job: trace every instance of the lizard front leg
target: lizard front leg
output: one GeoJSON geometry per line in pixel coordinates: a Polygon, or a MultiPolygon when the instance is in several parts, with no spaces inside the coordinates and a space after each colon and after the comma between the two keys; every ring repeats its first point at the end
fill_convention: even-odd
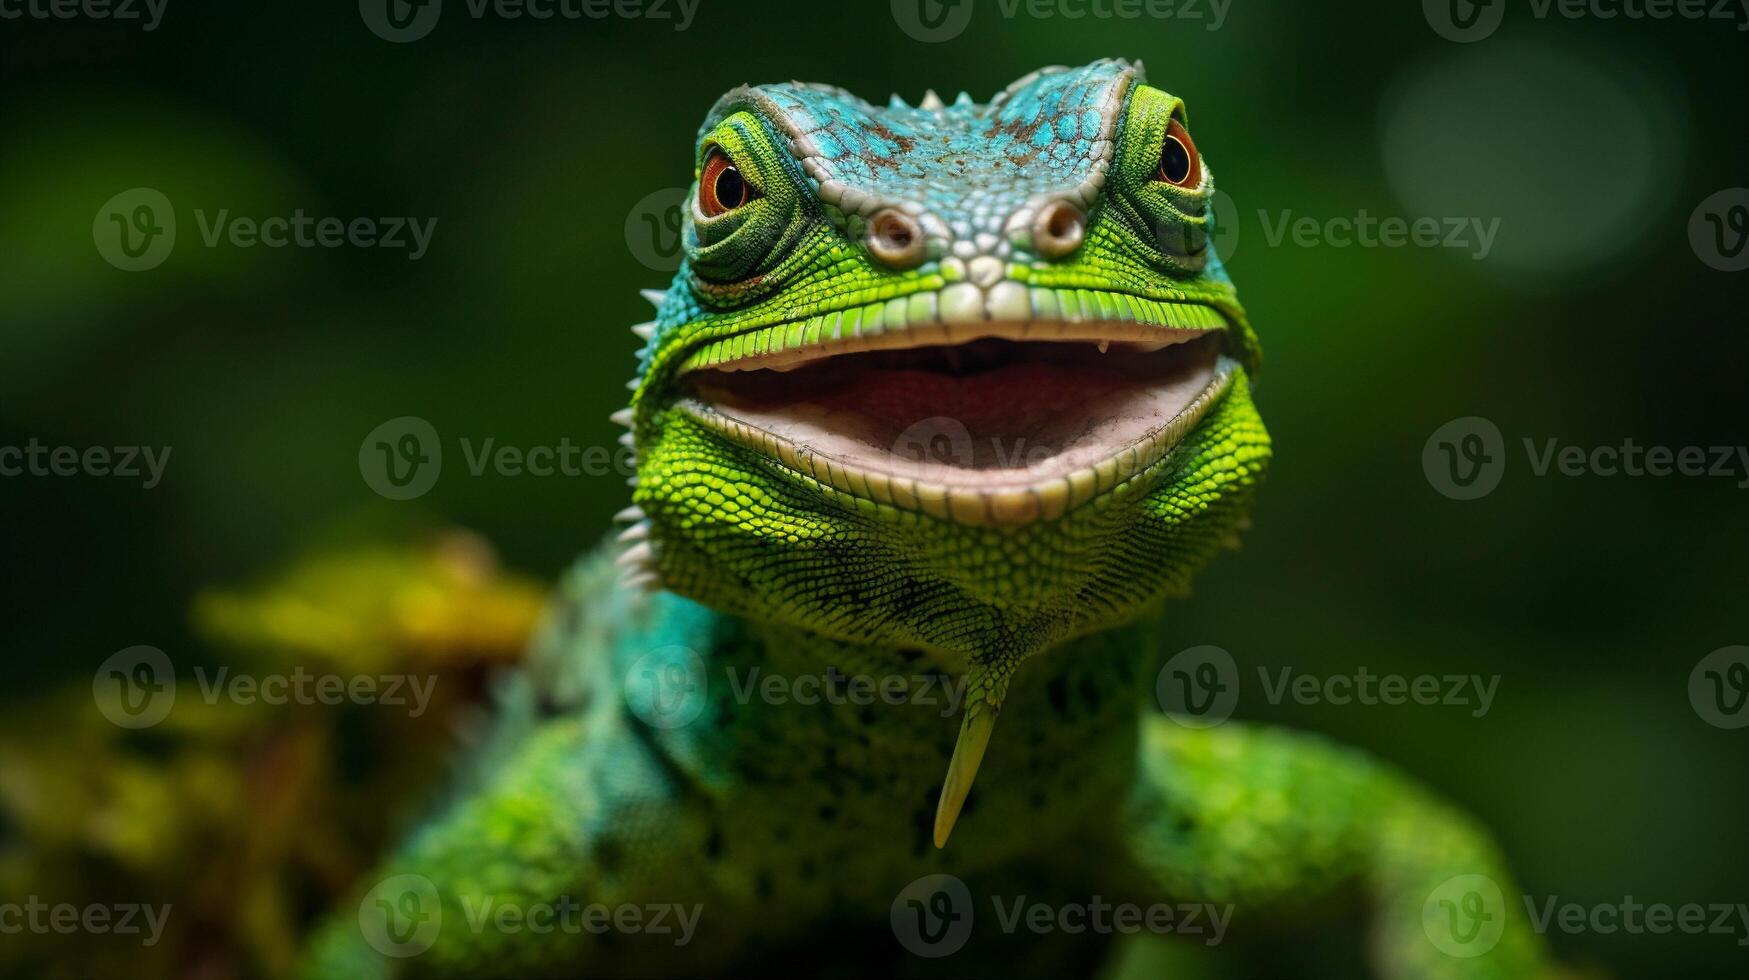
{"type": "Polygon", "coordinates": [[[1496,848],[1473,823],[1383,765],[1310,736],[1235,724],[1193,731],[1157,715],[1141,725],[1136,781],[1121,813],[1119,833],[1131,890],[1152,897],[1233,907],[1241,920],[1253,912],[1288,912],[1360,893],[1372,918],[1368,951],[1378,975],[1393,980],[1527,980],[1544,975],[1542,940],[1532,932],[1496,848]]]}
{"type": "Polygon", "coordinates": [[[368,890],[341,908],[319,937],[305,975],[339,978],[406,976],[563,975],[609,976],[705,970],[699,956],[722,954],[721,938],[705,928],[706,910],[720,915],[722,906],[688,870],[683,855],[704,851],[704,824],[674,792],[670,778],[630,732],[590,731],[584,718],[541,725],[483,786],[428,824],[363,884],[368,890]]]}
{"type": "Polygon", "coordinates": [[[467,762],[461,788],[345,901],[317,936],[304,972],[311,977],[626,975],[712,972],[741,942],[732,902],[701,877],[717,821],[624,705],[613,651],[681,642],[703,645],[702,625],[677,616],[657,617],[635,593],[616,587],[612,562],[599,556],[584,560],[567,579],[524,668],[500,685],[493,729],[467,762]]]}

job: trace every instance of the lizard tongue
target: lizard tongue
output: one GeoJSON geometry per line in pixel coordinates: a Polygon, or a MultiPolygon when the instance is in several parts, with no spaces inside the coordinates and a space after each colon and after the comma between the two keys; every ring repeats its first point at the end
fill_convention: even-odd
{"type": "Polygon", "coordinates": [[[947,772],[936,815],[934,827],[934,843],[939,848],[944,847],[970,791],[991,736],[999,709],[991,703],[977,702],[968,706],[947,772]]]}

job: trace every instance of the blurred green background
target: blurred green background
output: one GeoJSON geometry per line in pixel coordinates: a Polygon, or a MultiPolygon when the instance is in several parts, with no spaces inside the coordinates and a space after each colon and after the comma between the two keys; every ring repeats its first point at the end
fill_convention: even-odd
{"type": "MultiPolygon", "coordinates": [[[[1736,21],[1568,18],[1512,3],[1490,38],[1454,43],[1411,1],[1341,6],[1233,1],[1217,27],[1205,2],[1163,19],[1042,18],[979,0],[958,36],[926,44],[902,29],[903,5],[701,2],[685,31],[672,19],[475,19],[455,0],[427,37],[389,44],[348,4],[170,2],[157,28],[85,18],[0,20],[0,444],[172,446],[164,479],[0,478],[9,558],[4,734],[45,744],[89,721],[89,699],[43,717],[40,704],[89,685],[94,667],[122,647],[151,643],[181,663],[215,659],[189,612],[204,587],[251,580],[315,543],[401,540],[410,528],[463,526],[479,533],[510,567],[547,581],[602,534],[626,495],[621,477],[471,476],[457,443],[612,446],[635,341],[624,327],[649,315],[636,288],[665,286],[675,252],[660,211],[688,181],[695,127],[717,95],[738,83],[796,79],[836,83],[873,100],[969,90],[979,101],[1033,68],[1116,56],[1143,59],[1152,82],[1181,96],[1238,228],[1228,262],[1267,350],[1258,398],[1279,453],[1244,549],[1207,569],[1192,600],[1170,606],[1165,651],[1212,643],[1231,651],[1248,680],[1236,716],[1315,729],[1378,754],[1422,778],[1494,827],[1530,895],[1588,904],[1749,902],[1749,731],[1709,725],[1688,701],[1689,673],[1713,649],[1746,642],[1747,477],[1535,476],[1522,444],[1736,446],[1747,442],[1745,275],[1711,269],[1690,243],[1690,217],[1705,198],[1749,182],[1742,76],[1749,40],[1736,21]],[[1257,666],[1308,673],[1499,674],[1493,709],[1480,719],[1461,707],[1270,704],[1255,681],[1257,666]],[[205,246],[194,212],[437,219],[429,250],[205,246]],[[1500,219],[1490,250],[1271,242],[1282,219],[1360,216],[1500,219]],[[413,502],[384,501],[361,480],[357,450],[373,427],[405,414],[429,420],[451,454],[434,489],[413,502]],[[1423,476],[1423,447],[1443,423],[1485,417],[1504,433],[1507,468],[1497,490],[1474,502],[1447,499],[1423,476]],[[94,247],[93,217],[118,192],[155,187],[175,205],[179,238],[161,267],[120,272],[94,247]]],[[[1626,976],[1743,976],[1749,955],[1736,935],[1551,934],[1563,956],[1626,976]]],[[[1319,976],[1289,948],[1262,953],[1272,976],[1319,976]]]]}

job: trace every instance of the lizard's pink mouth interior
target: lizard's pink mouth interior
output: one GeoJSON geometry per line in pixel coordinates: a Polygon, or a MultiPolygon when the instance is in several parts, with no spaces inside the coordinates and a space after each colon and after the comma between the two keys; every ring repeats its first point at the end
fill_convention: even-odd
{"type": "Polygon", "coordinates": [[[1184,331],[1165,342],[976,339],[960,344],[842,353],[779,369],[701,370],[688,373],[694,410],[714,414],[767,434],[801,452],[817,454],[855,468],[947,486],[983,489],[1032,484],[1092,467],[1150,439],[1194,405],[1232,365],[1220,357],[1219,334],[1184,331]]]}

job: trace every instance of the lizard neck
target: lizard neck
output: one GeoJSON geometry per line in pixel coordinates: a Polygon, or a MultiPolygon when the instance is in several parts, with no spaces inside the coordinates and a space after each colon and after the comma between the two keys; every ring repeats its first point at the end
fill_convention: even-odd
{"type": "Polygon", "coordinates": [[[738,832],[779,850],[819,848],[819,867],[841,867],[846,858],[841,839],[858,840],[858,858],[884,870],[927,860],[931,866],[993,863],[1036,847],[1041,836],[1085,831],[1086,822],[1107,819],[1132,770],[1139,713],[1153,685],[1143,676],[1151,663],[1148,624],[1130,625],[1072,640],[1029,659],[1014,676],[981,773],[948,849],[937,853],[931,837],[935,811],[964,706],[964,673],[923,651],[845,641],[794,628],[716,614],[704,663],[708,706],[683,732],[663,733],[684,745],[670,757],[717,801],[738,832]]]}

